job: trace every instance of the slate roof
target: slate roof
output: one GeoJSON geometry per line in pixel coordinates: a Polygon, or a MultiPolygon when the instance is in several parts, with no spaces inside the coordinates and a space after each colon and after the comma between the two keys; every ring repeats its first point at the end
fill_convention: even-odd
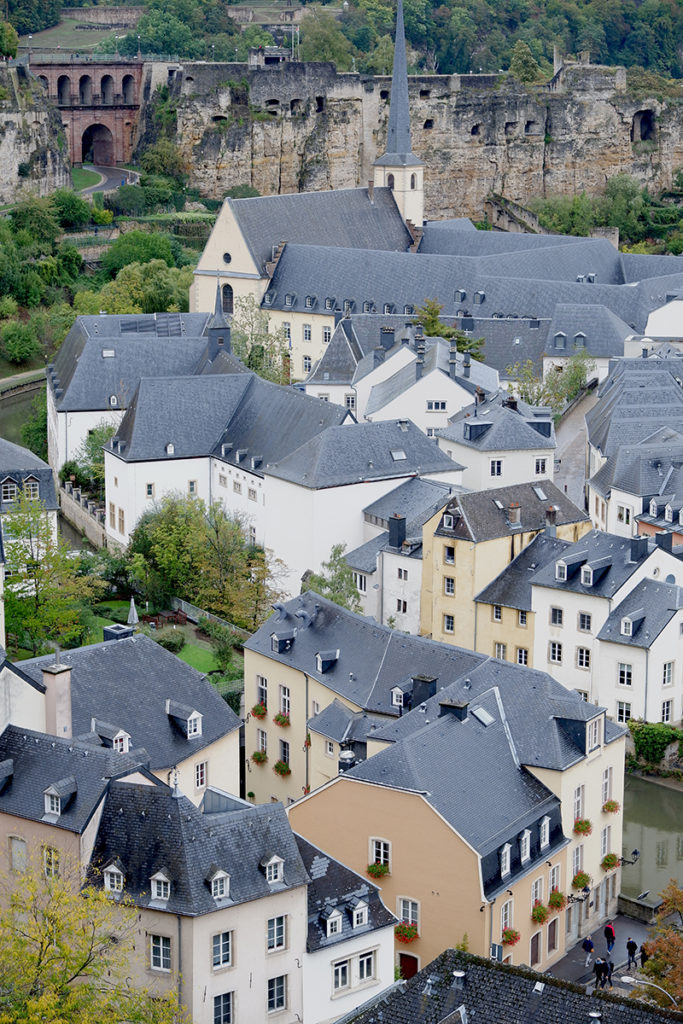
{"type": "Polygon", "coordinates": [[[567,548],[571,546],[570,542],[553,537],[543,532],[535,537],[498,576],[475,597],[476,602],[490,604],[495,604],[520,610],[532,611],[532,584],[533,574],[541,567],[555,562],[567,548]]]}
{"type": "MultiPolygon", "coordinates": [[[[54,510],[60,508],[55,493],[54,479],[49,465],[28,449],[0,437],[0,484],[8,478],[22,490],[27,479],[35,480],[39,485],[39,497],[47,510],[54,510]]],[[[5,502],[0,499],[0,512],[8,512],[12,510],[14,502],[5,502]]]]}
{"type": "MultiPolygon", "coordinates": [[[[533,585],[598,597],[611,598],[641,565],[645,555],[634,561],[632,554],[632,539],[593,529],[563,551],[560,557],[568,561],[577,559],[567,571],[567,579],[563,581],[555,579],[555,559],[538,569],[532,579],[533,585]],[[582,585],[580,567],[601,562],[599,572],[594,573],[592,586],[582,585]],[[603,564],[603,560],[609,560],[608,565],[603,564]]],[[[654,541],[648,541],[645,547],[647,556],[655,549],[654,541]]]]}
{"type": "Polygon", "coordinates": [[[653,496],[674,495],[683,503],[683,481],[681,470],[683,463],[683,434],[668,427],[662,427],[637,445],[621,445],[590,480],[591,487],[604,497],[609,497],[612,487],[642,498],[653,496]]]}
{"type": "Polygon", "coordinates": [[[76,740],[62,739],[10,725],[0,734],[0,763],[9,759],[12,763],[11,781],[0,792],[0,812],[39,822],[45,818],[44,792],[47,788],[71,776],[76,783],[76,792],[63,809],[59,817],[50,814],[49,821],[56,827],[79,834],[83,832],[113,780],[140,771],[152,778],[147,771],[148,759],[144,749],[125,754],[103,749],[99,750],[76,740]]]}
{"type": "Polygon", "coordinates": [[[377,887],[335,859],[295,833],[295,839],[305,869],[310,879],[308,887],[308,917],[307,952],[333,947],[339,943],[363,935],[367,935],[381,928],[391,927],[397,923],[397,919],[383,904],[377,887]],[[335,909],[341,911],[341,931],[328,937],[323,915],[335,909]],[[353,928],[353,909],[359,899],[368,905],[368,924],[353,928]]]}
{"type": "MultiPolygon", "coordinates": [[[[452,321],[454,325],[468,333],[472,338],[484,338],[483,352],[486,364],[496,369],[502,378],[511,378],[510,369],[517,363],[523,364],[530,360],[539,376],[542,371],[543,357],[551,321],[549,317],[541,318],[531,318],[527,316],[510,318],[478,317],[455,317],[452,321]]],[[[450,318],[444,318],[450,323],[450,318]]]]}
{"type": "Polygon", "coordinates": [[[620,446],[637,444],[660,427],[668,426],[683,433],[683,385],[683,369],[679,359],[621,359],[615,362],[608,377],[599,389],[599,402],[585,415],[588,441],[606,457],[613,455],[620,446]]]}
{"type": "Polygon", "coordinates": [[[595,358],[623,357],[625,339],[633,333],[632,328],[605,306],[590,304],[583,305],[558,303],[555,309],[547,337],[546,351],[548,355],[569,356],[578,350],[584,349],[591,356],[595,358]],[[563,335],[564,339],[558,339],[557,334],[563,335]]]}
{"type": "Polygon", "coordinates": [[[374,350],[380,346],[383,340],[389,341],[383,328],[394,332],[391,346],[387,353],[388,358],[398,350],[402,338],[414,339],[415,329],[407,315],[367,313],[347,315],[340,320],[335,328],[322,356],[306,379],[307,384],[329,385],[334,384],[350,384],[363,376],[374,367],[374,350]]]}
{"type": "Polygon", "coordinates": [[[633,589],[610,613],[598,635],[599,640],[648,649],[683,605],[683,593],[678,585],[647,579],[639,582],[633,589]],[[638,610],[644,610],[644,615],[634,622],[632,628],[632,635],[628,636],[621,635],[621,620],[638,610]]]}
{"type": "Polygon", "coordinates": [[[322,683],[333,692],[366,711],[394,716],[398,710],[391,704],[391,687],[410,679],[411,674],[425,674],[437,677],[444,683],[466,673],[485,660],[485,656],[450,645],[399,632],[342,608],[311,590],[282,605],[245,643],[246,648],[263,654],[271,659],[305,672],[322,683]],[[271,650],[271,637],[277,630],[293,630],[296,634],[289,650],[276,654],[271,650]],[[339,658],[329,670],[323,673],[317,672],[316,653],[332,648],[339,649],[339,658]]]}
{"type": "Polygon", "coordinates": [[[359,188],[226,200],[260,271],[265,274],[265,265],[273,258],[273,247],[281,242],[320,245],[333,249],[346,248],[352,250],[383,249],[399,252],[406,252],[413,242],[397,208],[391,188],[375,188],[372,202],[366,188],[359,188]]]}
{"type": "MultiPolygon", "coordinates": [[[[153,770],[172,766],[238,728],[240,720],[203,675],[143,634],[61,652],[61,664],[71,666],[72,731],[74,736],[91,734],[91,719],[96,718],[122,729],[130,735],[132,747],[146,747],[153,770]],[[176,700],[203,715],[201,735],[189,739],[179,731],[166,712],[166,699],[176,700]]],[[[21,662],[21,671],[42,684],[42,667],[54,664],[54,657],[50,655],[21,662]]]]}
{"type": "Polygon", "coordinates": [[[435,532],[440,536],[482,542],[515,533],[524,533],[543,530],[546,524],[546,513],[549,508],[554,507],[556,525],[587,522],[589,517],[574,504],[551,481],[543,479],[533,483],[529,482],[498,488],[462,494],[448,504],[445,512],[456,516],[453,529],[443,527],[443,515],[435,532]],[[520,524],[511,523],[509,516],[509,506],[517,502],[520,507],[520,524]]]}
{"type": "Polygon", "coordinates": [[[339,743],[365,742],[373,732],[384,725],[386,721],[385,716],[368,714],[364,711],[358,712],[353,711],[340,701],[335,698],[327,707],[323,708],[319,713],[308,720],[307,726],[309,730],[339,743]]]}
{"type": "Polygon", "coordinates": [[[448,426],[437,431],[439,436],[478,451],[507,451],[545,449],[553,450],[556,446],[555,431],[550,409],[531,406],[520,400],[514,400],[505,392],[497,391],[487,396],[484,402],[466,406],[449,419],[448,426]],[[477,432],[476,436],[467,437],[469,431],[477,432]],[[544,435],[537,427],[547,430],[544,435]]]}
{"type": "Polygon", "coordinates": [[[475,228],[471,221],[464,219],[452,219],[440,221],[427,221],[424,226],[420,252],[473,256],[496,253],[520,252],[579,243],[586,240],[575,236],[528,234],[516,232],[482,231],[475,228]]]}
{"type": "Polygon", "coordinates": [[[185,797],[162,785],[148,786],[118,783],[112,786],[105,804],[91,858],[91,876],[95,884],[102,884],[100,872],[113,860],[120,860],[124,875],[124,894],[140,907],[151,906],[169,913],[196,916],[289,890],[307,883],[308,878],[282,804],[268,804],[218,815],[204,815],[185,797]],[[214,866],[230,875],[229,898],[217,901],[212,897],[207,879],[214,866]],[[270,886],[259,861],[274,853],[284,860],[284,881],[270,886]],[[163,867],[171,883],[169,900],[163,904],[151,898],[150,878],[163,867]]]}
{"type": "Polygon", "coordinates": [[[528,969],[506,965],[449,948],[407,982],[400,982],[391,990],[374,997],[363,1006],[345,1015],[336,1024],[461,1024],[460,1006],[464,1007],[468,1020],[483,1024],[572,1024],[590,1023],[590,1012],[601,1013],[601,1024],[662,1024],[666,1021],[683,1021],[683,1013],[658,1008],[643,1002],[600,991],[587,994],[583,988],[548,975],[541,975],[528,969]],[[454,971],[464,971],[464,979],[454,978],[454,971]]]}

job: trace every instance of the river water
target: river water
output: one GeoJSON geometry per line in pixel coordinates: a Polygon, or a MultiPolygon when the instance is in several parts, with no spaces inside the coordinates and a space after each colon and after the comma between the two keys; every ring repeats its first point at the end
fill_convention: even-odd
{"type": "Polygon", "coordinates": [[[628,897],[635,897],[649,890],[648,902],[655,899],[672,877],[683,887],[683,788],[671,788],[627,773],[625,782],[624,809],[623,856],[630,858],[634,849],[640,850],[640,858],[634,866],[626,865],[622,868],[622,890],[628,897]]]}
{"type": "Polygon", "coordinates": [[[23,424],[31,415],[31,406],[38,393],[37,391],[30,391],[0,399],[0,438],[22,445],[21,428],[23,424]]]}

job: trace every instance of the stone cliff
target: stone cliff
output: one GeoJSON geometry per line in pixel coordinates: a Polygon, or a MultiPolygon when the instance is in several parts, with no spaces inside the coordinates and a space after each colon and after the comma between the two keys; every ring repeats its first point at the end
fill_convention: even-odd
{"type": "MultiPolygon", "coordinates": [[[[679,100],[629,95],[624,69],[575,65],[561,69],[547,86],[527,87],[504,76],[490,75],[411,77],[409,81],[414,150],[425,162],[426,215],[434,219],[461,215],[482,218],[485,197],[492,191],[523,203],[535,196],[557,193],[600,192],[610,177],[623,170],[656,189],[670,186],[673,169],[683,165],[683,89],[679,100]]],[[[220,197],[233,185],[250,184],[263,194],[349,187],[365,184],[372,175],[372,162],[382,152],[389,109],[390,79],[337,72],[332,64],[282,64],[272,68],[250,69],[245,65],[185,64],[175,71],[169,90],[177,119],[177,137],[194,183],[206,197],[220,197]]],[[[142,133],[150,137],[151,105],[143,113],[142,133]]]]}
{"type": "Polygon", "coordinates": [[[48,101],[42,86],[22,65],[14,66],[0,65],[0,204],[12,203],[24,192],[45,195],[60,187],[71,185],[70,167],[66,153],[66,143],[58,111],[48,101]]]}

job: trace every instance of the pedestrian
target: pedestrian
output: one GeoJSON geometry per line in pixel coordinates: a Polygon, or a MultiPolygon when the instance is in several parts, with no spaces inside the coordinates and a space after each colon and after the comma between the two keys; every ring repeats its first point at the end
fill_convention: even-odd
{"type": "Polygon", "coordinates": [[[601,958],[597,956],[593,969],[595,976],[595,987],[598,988],[604,987],[604,985],[606,974],[606,966],[605,961],[601,958]]]}
{"type": "Polygon", "coordinates": [[[645,944],[641,944],[640,951],[640,955],[641,969],[644,968],[645,964],[649,958],[649,952],[645,944]]]}
{"type": "Polygon", "coordinates": [[[635,957],[638,946],[636,942],[629,935],[626,945],[628,956],[627,969],[633,965],[634,969],[636,966],[636,961],[635,957]]]}
{"type": "Polygon", "coordinates": [[[589,967],[591,963],[592,957],[594,950],[594,944],[590,935],[583,940],[582,947],[586,954],[585,966],[589,967]]]}
{"type": "Polygon", "coordinates": [[[610,955],[616,942],[616,934],[612,921],[609,919],[604,929],[604,934],[607,946],[607,951],[610,955]]]}
{"type": "MultiPolygon", "coordinates": [[[[612,960],[608,956],[606,963],[607,970],[605,979],[609,984],[610,988],[613,988],[612,976],[615,966],[612,960]]],[[[603,983],[603,989],[605,986],[603,983]]]]}

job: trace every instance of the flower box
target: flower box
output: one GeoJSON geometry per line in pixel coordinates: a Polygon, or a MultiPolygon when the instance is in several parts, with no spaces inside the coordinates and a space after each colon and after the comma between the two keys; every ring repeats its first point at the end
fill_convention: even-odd
{"type": "Polygon", "coordinates": [[[544,924],[549,915],[549,908],[543,904],[538,900],[536,900],[532,909],[531,914],[532,920],[539,924],[544,924]]]}
{"type": "Polygon", "coordinates": [[[267,762],[268,758],[267,753],[261,750],[258,750],[252,753],[252,761],[257,764],[262,764],[267,762]]]}
{"type": "Polygon", "coordinates": [[[290,766],[286,762],[279,760],[274,764],[273,769],[274,772],[283,777],[291,774],[291,770],[290,766]]]}
{"type": "Polygon", "coordinates": [[[389,873],[389,867],[387,864],[379,863],[373,863],[368,865],[367,872],[372,878],[381,878],[389,873]]]}
{"type": "Polygon", "coordinates": [[[567,903],[566,895],[558,890],[553,890],[549,896],[548,902],[549,908],[553,911],[558,912],[566,908],[567,903]]]}
{"type": "Polygon", "coordinates": [[[588,886],[590,886],[591,878],[586,872],[581,871],[575,875],[572,881],[572,889],[580,890],[588,886]]]}
{"type": "Polygon", "coordinates": [[[512,928],[505,928],[502,933],[502,945],[513,946],[520,940],[520,933],[512,928]]]}
{"type": "Polygon", "coordinates": [[[613,870],[619,866],[619,856],[615,853],[608,853],[602,858],[601,865],[602,869],[607,872],[613,870]]]}
{"type": "Polygon", "coordinates": [[[395,926],[395,935],[397,940],[406,944],[415,940],[419,937],[417,927],[416,925],[406,922],[402,922],[395,926]]]}
{"type": "Polygon", "coordinates": [[[618,801],[614,800],[608,800],[603,804],[602,809],[603,813],[618,813],[620,810],[620,805],[618,801]]]}
{"type": "Polygon", "coordinates": [[[279,712],[273,716],[273,721],[278,725],[282,727],[288,727],[290,724],[290,717],[288,713],[279,712]]]}
{"type": "Polygon", "coordinates": [[[575,819],[573,830],[576,835],[590,836],[592,832],[592,824],[590,820],[586,819],[575,819]]]}
{"type": "Polygon", "coordinates": [[[267,713],[267,709],[265,705],[260,703],[257,703],[252,707],[251,712],[252,716],[260,719],[264,719],[267,713]]]}

